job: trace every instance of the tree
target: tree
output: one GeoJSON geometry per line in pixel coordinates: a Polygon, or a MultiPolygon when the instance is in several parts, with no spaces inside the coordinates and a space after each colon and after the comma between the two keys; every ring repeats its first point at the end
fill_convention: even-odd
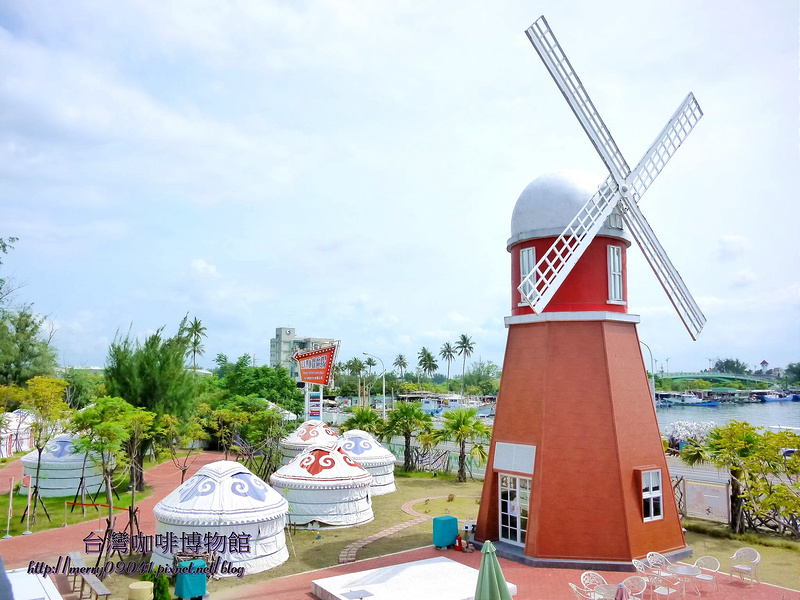
{"type": "MultiPolygon", "coordinates": [[[[181,322],[176,335],[165,339],[162,327],[146,338],[144,344],[132,338],[129,332],[124,338],[118,334],[110,346],[105,371],[105,381],[107,390],[110,395],[122,398],[133,406],[142,408],[157,415],[172,414],[182,420],[187,417],[196,386],[194,374],[185,368],[184,362],[189,344],[185,317],[181,322]]],[[[131,487],[144,491],[143,470],[143,457],[151,440],[148,436],[129,459],[137,465],[131,469],[131,487]]]]}
{"type": "Polygon", "coordinates": [[[785,370],[785,376],[788,384],[795,384],[800,382],[800,363],[796,362],[788,364],[785,370]]]}
{"type": "Polygon", "coordinates": [[[434,356],[427,348],[423,346],[418,355],[419,362],[418,363],[422,373],[431,378],[438,368],[438,364],[436,361],[434,356]]]}
{"type": "Polygon", "coordinates": [[[162,445],[168,449],[172,462],[181,471],[181,484],[184,483],[186,473],[194,461],[188,462],[194,450],[199,450],[198,442],[209,438],[198,416],[194,415],[186,422],[182,422],[172,415],[166,414],[161,416],[159,436],[162,445]],[[187,449],[181,458],[179,453],[181,449],[187,449]]]}
{"type": "Polygon", "coordinates": [[[344,421],[340,427],[340,432],[355,429],[362,430],[374,435],[378,435],[384,425],[383,419],[374,411],[370,408],[366,407],[355,407],[349,418],[344,421]]]}
{"type": "MultiPolygon", "coordinates": [[[[17,288],[6,279],[4,278],[0,278],[0,307],[6,302],[8,298],[17,288]]],[[[7,238],[0,238],[0,255],[7,254],[9,250],[13,249],[12,244],[19,239],[15,237],[9,237],[7,238]]],[[[0,265],[2,264],[2,260],[0,256],[0,265]]]]}
{"type": "Polygon", "coordinates": [[[386,425],[381,435],[383,439],[389,439],[396,435],[402,435],[404,439],[404,465],[403,470],[407,472],[413,469],[411,438],[416,433],[432,426],[432,418],[423,411],[421,403],[417,402],[400,402],[394,408],[387,418],[386,425]]]}
{"type": "Polygon", "coordinates": [[[298,415],[302,415],[304,411],[304,401],[303,394],[297,387],[297,383],[291,376],[288,370],[281,366],[273,367],[264,365],[260,366],[252,366],[250,356],[245,354],[234,363],[227,362],[227,357],[222,361],[218,358],[219,371],[225,373],[220,382],[220,387],[228,396],[228,400],[235,396],[255,396],[275,404],[298,415]]]}
{"type": "Polygon", "coordinates": [[[717,359],[713,367],[713,372],[729,373],[733,374],[746,375],[750,373],[750,369],[748,364],[738,359],[727,358],[725,359],[717,359]]]}
{"type": "Polygon", "coordinates": [[[100,457],[102,474],[104,480],[110,528],[114,522],[113,477],[116,468],[127,463],[125,448],[130,434],[127,425],[127,418],[134,408],[121,398],[104,397],[97,400],[93,405],[75,413],[70,421],[70,429],[80,435],[74,446],[79,453],[95,453],[100,457]]]}
{"type": "Polygon", "coordinates": [[[691,440],[680,453],[682,459],[687,465],[692,466],[701,463],[710,463],[721,469],[727,469],[730,474],[730,501],[731,513],[729,525],[733,533],[744,533],[745,527],[741,485],[744,477],[743,460],[755,451],[757,442],[757,433],[754,427],[745,422],[731,421],[727,425],[712,429],[705,441],[701,442],[691,440]]]}
{"type": "Polygon", "coordinates": [[[368,369],[368,375],[371,376],[373,367],[377,366],[377,362],[374,358],[370,357],[369,357],[364,361],[364,365],[369,368],[368,369]]]}
{"type": "Polygon", "coordinates": [[[33,434],[33,444],[37,451],[37,463],[34,487],[32,521],[36,524],[37,508],[37,500],[39,496],[39,482],[42,453],[48,443],[63,427],[64,422],[69,414],[69,408],[64,400],[65,391],[68,384],[63,380],[38,376],[30,380],[27,384],[27,397],[25,403],[26,408],[30,410],[33,416],[31,427],[33,434]]]}
{"type": "Polygon", "coordinates": [[[196,359],[198,355],[202,356],[204,353],[204,347],[202,343],[202,338],[207,337],[206,333],[207,329],[203,326],[201,321],[196,317],[189,323],[187,331],[189,338],[189,352],[192,357],[193,370],[197,370],[196,359]]]}
{"type": "Polygon", "coordinates": [[[403,354],[399,354],[395,359],[393,365],[395,368],[400,370],[400,374],[401,380],[404,375],[404,371],[408,368],[408,364],[407,360],[403,354]]]}
{"type": "Polygon", "coordinates": [[[459,464],[457,482],[466,482],[466,445],[469,441],[472,445],[470,454],[482,461],[486,461],[487,453],[482,443],[484,440],[488,441],[491,436],[491,429],[481,420],[477,416],[477,411],[473,408],[459,408],[454,410],[446,411],[443,415],[444,420],[441,428],[433,431],[433,440],[437,443],[453,440],[459,447],[459,464]]]}
{"type": "Polygon", "coordinates": [[[471,356],[474,350],[474,344],[469,336],[465,334],[461,334],[455,346],[457,354],[463,357],[462,366],[462,394],[464,389],[464,385],[463,380],[464,380],[466,359],[471,356]]]}
{"type": "Polygon", "coordinates": [[[70,407],[76,409],[80,409],[91,403],[94,399],[106,396],[104,378],[102,374],[79,368],[70,367],[64,373],[62,377],[69,385],[66,394],[66,400],[70,407]]]}
{"type": "Polygon", "coordinates": [[[468,389],[473,388],[477,389],[479,395],[489,395],[497,393],[499,386],[500,369],[496,364],[491,361],[479,361],[472,363],[469,371],[467,371],[463,378],[463,383],[468,389]]]}
{"type": "Polygon", "coordinates": [[[57,364],[55,350],[51,345],[51,339],[42,338],[42,326],[45,319],[34,314],[30,306],[25,306],[17,310],[1,311],[0,316],[0,384],[10,384],[21,385],[35,376],[51,376],[55,374],[57,364]]]}
{"type": "Polygon", "coordinates": [[[439,354],[442,359],[446,361],[447,365],[447,379],[450,380],[450,368],[451,362],[455,359],[456,355],[456,351],[454,347],[447,341],[441,348],[439,354]]]}

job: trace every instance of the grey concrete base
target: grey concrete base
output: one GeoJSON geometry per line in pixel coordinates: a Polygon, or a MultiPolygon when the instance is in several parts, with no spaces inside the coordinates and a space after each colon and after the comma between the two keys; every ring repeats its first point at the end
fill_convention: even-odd
{"type": "MultiPolygon", "coordinates": [[[[606,571],[636,572],[636,570],[630,561],[614,561],[567,559],[547,559],[531,557],[524,555],[522,547],[499,541],[492,541],[499,557],[535,567],[606,571]]],[[[692,554],[691,548],[687,546],[680,550],[663,554],[671,562],[676,562],[692,554]]],[[[483,542],[476,541],[473,536],[471,541],[477,549],[482,548],[483,542]]]]}

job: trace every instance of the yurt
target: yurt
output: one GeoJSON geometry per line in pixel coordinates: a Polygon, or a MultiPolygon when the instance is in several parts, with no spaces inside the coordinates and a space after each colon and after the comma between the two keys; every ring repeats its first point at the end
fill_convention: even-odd
{"type": "Polygon", "coordinates": [[[365,431],[355,429],[344,432],[339,438],[336,447],[345,452],[349,457],[357,462],[368,472],[372,475],[371,493],[373,496],[386,494],[396,491],[394,476],[395,457],[392,452],[381,445],[372,435],[365,431]]]}
{"type": "Polygon", "coordinates": [[[301,424],[297,429],[282,440],[280,444],[282,457],[281,458],[281,464],[285,465],[306,449],[312,446],[317,446],[331,448],[335,446],[338,438],[337,434],[322,421],[318,420],[308,420],[301,424]]]}
{"type": "MultiPolygon", "coordinates": [[[[262,480],[239,463],[232,461],[218,461],[205,466],[157,504],[153,509],[157,535],[166,536],[171,533],[180,541],[186,536],[199,535],[201,549],[208,549],[206,543],[218,544],[214,554],[220,565],[227,564],[227,569],[217,570],[217,576],[228,576],[253,574],[273,568],[285,562],[289,556],[285,541],[284,529],[288,508],[287,501],[262,480]],[[230,541],[232,533],[237,540],[247,539],[248,543],[231,550],[230,541]]],[[[164,548],[154,548],[152,562],[158,566],[173,566],[174,552],[163,552],[164,548]]],[[[175,552],[181,553],[180,542],[175,552]]]]}
{"type": "Polygon", "coordinates": [[[33,447],[33,431],[31,427],[34,418],[32,413],[20,409],[10,413],[6,413],[2,415],[2,428],[0,428],[0,458],[8,458],[16,452],[30,451],[33,447]]]}
{"type": "Polygon", "coordinates": [[[370,491],[372,476],[360,465],[340,450],[319,446],[312,446],[273,473],[270,479],[271,485],[288,500],[290,507],[290,522],[299,525],[317,523],[323,525],[348,527],[368,522],[373,519],[370,491]]]}
{"type": "MultiPolygon", "coordinates": [[[[39,496],[44,497],[54,497],[73,496],[79,491],[82,475],[83,477],[87,494],[93,494],[104,487],[100,457],[94,453],[76,453],[73,446],[73,441],[78,438],[69,434],[59,434],[51,439],[43,449],[39,471],[39,496]]],[[[35,449],[21,458],[25,475],[30,475],[32,484],[36,485],[38,453],[35,449]]],[[[27,494],[27,489],[23,485],[19,492],[27,494]]]]}

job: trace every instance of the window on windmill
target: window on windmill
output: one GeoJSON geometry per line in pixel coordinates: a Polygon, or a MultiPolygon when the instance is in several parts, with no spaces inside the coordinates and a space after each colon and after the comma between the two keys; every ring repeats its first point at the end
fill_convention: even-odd
{"type": "Polygon", "coordinates": [[[663,519],[661,469],[653,470],[641,471],[643,518],[645,522],[663,519]]]}
{"type": "Polygon", "coordinates": [[[609,285],[609,302],[624,302],[623,293],[622,268],[621,251],[621,246],[608,246],[608,263],[609,285]]]}
{"type": "MultiPolygon", "coordinates": [[[[532,272],[535,266],[535,249],[534,247],[520,249],[520,282],[522,282],[528,274],[532,272]]],[[[530,297],[535,288],[536,282],[536,276],[534,272],[529,280],[525,283],[524,288],[525,293],[530,297]]],[[[520,302],[524,302],[524,298],[520,297],[520,302]]]]}

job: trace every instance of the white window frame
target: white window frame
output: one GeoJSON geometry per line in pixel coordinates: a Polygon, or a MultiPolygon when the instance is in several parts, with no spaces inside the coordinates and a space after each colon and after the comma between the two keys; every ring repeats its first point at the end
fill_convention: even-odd
{"type": "MultiPolygon", "coordinates": [[[[520,285],[528,273],[532,271],[536,264],[536,258],[535,247],[521,248],[519,252],[520,276],[520,285]]],[[[536,283],[536,277],[535,273],[529,283],[529,287],[535,287],[536,283]]],[[[520,292],[520,297],[519,306],[528,306],[520,292]]]]}
{"type": "Polygon", "coordinates": [[[607,261],[608,265],[608,303],[611,304],[625,305],[622,268],[622,250],[621,246],[613,245],[608,245],[607,261]]]}
{"type": "Polygon", "coordinates": [[[641,477],[643,521],[646,522],[654,521],[663,519],[664,508],[663,505],[663,481],[661,469],[641,470],[641,477]]]}

